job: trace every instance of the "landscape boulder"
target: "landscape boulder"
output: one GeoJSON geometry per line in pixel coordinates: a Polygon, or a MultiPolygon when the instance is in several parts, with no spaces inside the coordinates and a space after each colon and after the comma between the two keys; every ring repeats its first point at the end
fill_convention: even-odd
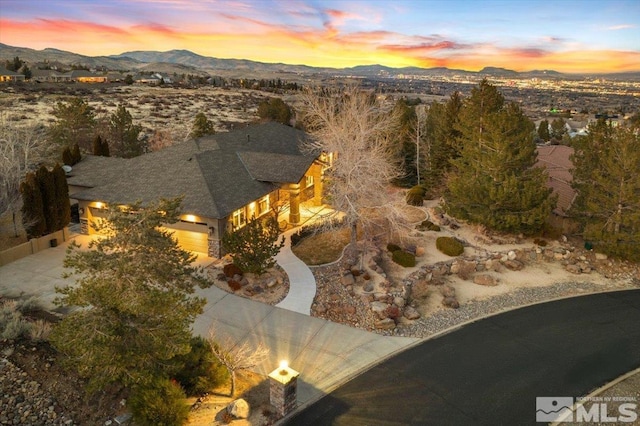
{"type": "Polygon", "coordinates": [[[419,319],[421,315],[420,314],[416,309],[410,306],[406,306],[404,310],[404,317],[408,319],[409,320],[414,320],[419,319]]]}
{"type": "Polygon", "coordinates": [[[250,409],[249,405],[246,400],[241,398],[231,402],[227,407],[227,412],[233,417],[237,419],[245,419],[249,417],[249,413],[250,409]]]}
{"type": "Polygon", "coordinates": [[[486,274],[479,274],[474,276],[473,281],[476,284],[484,286],[495,286],[498,284],[498,280],[494,277],[490,275],[486,274]]]}
{"type": "Polygon", "coordinates": [[[386,303],[378,301],[375,301],[371,303],[370,307],[373,313],[375,313],[378,318],[380,319],[384,319],[388,317],[387,312],[388,305],[386,303]]]}
{"type": "Polygon", "coordinates": [[[384,330],[388,330],[393,329],[397,326],[394,320],[390,318],[386,318],[378,321],[376,321],[374,325],[376,329],[384,330]]]}

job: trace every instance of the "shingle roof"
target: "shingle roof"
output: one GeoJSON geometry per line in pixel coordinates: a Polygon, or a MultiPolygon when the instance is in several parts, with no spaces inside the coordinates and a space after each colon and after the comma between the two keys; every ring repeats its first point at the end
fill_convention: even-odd
{"type": "Polygon", "coordinates": [[[558,200],[556,208],[553,212],[561,216],[566,216],[569,209],[573,203],[577,192],[571,187],[572,177],[571,169],[574,167],[570,157],[574,152],[573,148],[562,145],[546,145],[537,147],[538,156],[536,166],[546,168],[548,172],[549,178],[547,185],[558,195],[558,200]]]}
{"type": "Polygon", "coordinates": [[[73,195],[78,200],[97,200],[118,204],[130,204],[134,202],[150,203],[162,197],[169,198],[184,196],[183,210],[206,217],[224,218],[240,207],[269,193],[277,188],[279,183],[298,182],[315,158],[303,153],[298,143],[307,137],[304,132],[276,123],[259,124],[226,133],[209,136],[175,145],[160,151],[129,159],[88,156],[75,166],[68,180],[70,185],[90,187],[73,195]]]}

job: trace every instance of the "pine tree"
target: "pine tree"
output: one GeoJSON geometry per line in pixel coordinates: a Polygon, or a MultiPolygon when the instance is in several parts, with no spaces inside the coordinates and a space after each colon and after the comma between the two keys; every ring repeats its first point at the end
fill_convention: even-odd
{"type": "Polygon", "coordinates": [[[106,236],[90,243],[88,251],[72,245],[63,264],[78,276],[75,285],[56,290],[61,296],[55,302],[61,306],[76,306],[82,308],[73,311],[54,327],[50,340],[57,350],[64,354],[68,365],[78,370],[81,376],[89,379],[91,389],[98,390],[111,383],[123,386],[144,385],[159,377],[167,377],[172,365],[170,361],[174,356],[188,353],[190,349],[190,326],[204,305],[204,300],[191,296],[196,286],[210,285],[199,270],[191,266],[196,256],[182,250],[169,232],[160,228],[163,224],[177,221],[180,213],[180,199],[160,201],[147,206],[133,205],[129,211],[111,210],[107,221],[94,224],[106,236]]]}
{"type": "Polygon", "coordinates": [[[458,92],[454,92],[445,105],[437,102],[433,102],[429,109],[426,120],[426,136],[428,148],[428,169],[426,173],[427,183],[432,187],[440,188],[444,183],[444,179],[446,175],[451,168],[451,161],[460,155],[459,141],[460,133],[458,129],[460,116],[460,112],[462,107],[462,98],[458,92]]]}
{"type": "Polygon", "coordinates": [[[46,228],[46,232],[49,233],[55,232],[60,221],[58,213],[55,183],[52,173],[48,170],[46,166],[42,165],[36,172],[37,181],[39,186],[43,204],[43,209],[45,217],[46,228]]]}
{"type": "Polygon", "coordinates": [[[278,223],[274,217],[268,217],[265,219],[259,219],[253,218],[243,227],[232,232],[225,234],[222,239],[222,243],[226,252],[230,254],[234,264],[239,267],[242,271],[261,274],[275,265],[275,257],[284,245],[284,238],[278,241],[280,233],[278,223]]]}
{"type": "Polygon", "coordinates": [[[573,162],[575,167],[573,185],[577,192],[577,197],[570,211],[584,224],[584,238],[592,243],[595,249],[610,255],[634,261],[640,261],[640,172],[640,136],[634,128],[614,128],[602,119],[589,127],[589,133],[585,138],[576,141],[573,162]]]}
{"type": "Polygon", "coordinates": [[[538,128],[538,135],[539,139],[546,142],[550,140],[549,122],[545,119],[540,122],[538,128]]]}
{"type": "Polygon", "coordinates": [[[72,161],[73,161],[72,165],[74,165],[80,162],[82,158],[80,151],[79,145],[77,143],[75,144],[74,144],[72,149],[71,151],[72,157],[72,161]]]}
{"type": "Polygon", "coordinates": [[[62,152],[62,160],[63,164],[68,165],[70,166],[74,164],[74,161],[72,153],[70,148],[66,146],[62,152]]]}
{"type": "Polygon", "coordinates": [[[69,194],[67,181],[65,172],[59,164],[56,164],[51,173],[54,181],[57,216],[58,221],[55,226],[56,230],[62,229],[68,225],[71,220],[71,215],[69,194]]]}
{"type": "Polygon", "coordinates": [[[138,139],[139,135],[142,130],[141,126],[133,124],[133,120],[131,115],[123,105],[118,105],[116,111],[110,115],[108,126],[109,128],[109,139],[112,143],[111,146],[118,155],[124,158],[132,158],[140,155],[144,152],[143,147],[138,139]]]}
{"type": "Polygon", "coordinates": [[[20,186],[20,190],[23,202],[22,209],[22,217],[23,225],[26,229],[28,238],[34,238],[42,236],[46,233],[47,227],[44,211],[44,206],[38,182],[35,173],[28,173],[20,186]]]}
{"type": "Polygon", "coordinates": [[[56,120],[49,130],[50,136],[53,142],[58,144],[62,147],[73,147],[76,143],[88,152],[95,127],[95,114],[93,108],[88,105],[88,103],[81,98],[77,97],[65,102],[58,102],[54,108],[53,113],[56,120]]]}
{"type": "Polygon", "coordinates": [[[405,99],[401,98],[396,103],[395,108],[399,117],[399,128],[395,136],[398,153],[398,162],[403,174],[398,183],[403,186],[407,187],[411,187],[417,184],[417,174],[416,163],[418,160],[416,157],[416,140],[415,136],[416,120],[416,113],[415,109],[408,105],[405,99]]]}
{"type": "Polygon", "coordinates": [[[535,127],[515,103],[505,104],[504,99],[497,89],[484,80],[465,102],[460,115],[460,136],[461,156],[451,162],[454,168],[448,180],[445,198],[447,211],[454,216],[471,222],[485,225],[495,230],[531,234],[541,229],[555,204],[556,200],[546,186],[547,176],[543,169],[533,167],[536,161],[536,153],[533,135],[535,127]]]}
{"type": "Polygon", "coordinates": [[[212,122],[208,120],[208,119],[204,113],[200,112],[195,117],[191,132],[189,137],[194,139],[198,138],[215,133],[214,127],[212,122]]]}

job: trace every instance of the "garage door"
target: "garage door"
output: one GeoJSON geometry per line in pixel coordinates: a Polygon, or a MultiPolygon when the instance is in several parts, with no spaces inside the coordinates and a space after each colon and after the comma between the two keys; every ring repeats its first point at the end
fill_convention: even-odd
{"type": "Polygon", "coordinates": [[[208,250],[208,239],[207,232],[201,232],[184,230],[171,228],[167,228],[168,231],[172,232],[174,237],[178,242],[181,248],[188,251],[197,252],[207,254],[208,250]]]}

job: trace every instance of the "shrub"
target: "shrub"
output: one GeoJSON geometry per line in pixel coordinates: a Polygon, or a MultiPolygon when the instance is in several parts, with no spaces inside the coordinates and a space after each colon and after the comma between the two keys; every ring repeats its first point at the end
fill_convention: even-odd
{"type": "Polygon", "coordinates": [[[171,381],[165,378],[156,378],[151,383],[134,388],[131,396],[129,399],[129,405],[136,425],[143,426],[172,426],[184,424],[187,420],[189,412],[189,407],[186,402],[184,392],[177,383],[171,381]]]}
{"type": "Polygon", "coordinates": [[[229,280],[228,283],[228,285],[233,292],[240,290],[242,288],[242,284],[239,282],[235,280],[229,280]]]}
{"type": "Polygon", "coordinates": [[[415,228],[421,231],[425,231],[425,230],[438,232],[442,229],[437,225],[428,220],[426,220],[422,222],[415,228]]]}
{"type": "Polygon", "coordinates": [[[392,255],[392,260],[396,263],[404,267],[414,267],[416,263],[415,256],[408,252],[400,250],[395,250],[392,255]]]}
{"type": "Polygon", "coordinates": [[[51,331],[51,324],[43,320],[37,320],[31,324],[31,327],[29,331],[29,336],[32,341],[46,341],[51,331]]]}
{"type": "Polygon", "coordinates": [[[201,395],[228,381],[228,371],[215,357],[212,352],[208,342],[203,338],[198,336],[192,338],[190,342],[191,347],[191,351],[187,354],[176,356],[171,361],[175,362],[177,371],[174,376],[185,391],[188,396],[201,395]]]}
{"type": "Polygon", "coordinates": [[[545,247],[547,245],[547,241],[543,239],[537,238],[535,239],[534,240],[534,244],[535,244],[541,247],[545,247]]]}
{"type": "Polygon", "coordinates": [[[29,310],[30,306],[29,304],[31,299],[25,301],[5,300],[0,305],[0,339],[14,340],[24,336],[29,336],[32,329],[33,325],[22,316],[23,311],[29,310]]]}
{"type": "Polygon", "coordinates": [[[231,278],[232,278],[236,275],[240,275],[241,276],[243,275],[243,271],[236,265],[232,263],[228,264],[223,267],[223,272],[226,277],[231,278]]]}
{"type": "Polygon", "coordinates": [[[447,255],[452,256],[457,256],[461,255],[464,251],[464,246],[459,241],[454,238],[450,237],[440,237],[436,239],[436,246],[438,250],[447,255]]]}
{"type": "Polygon", "coordinates": [[[401,251],[402,249],[401,247],[393,243],[389,243],[386,248],[387,248],[388,251],[392,253],[397,251],[401,251]]]}
{"type": "Polygon", "coordinates": [[[426,194],[425,188],[421,186],[417,185],[407,191],[406,196],[406,201],[408,205],[417,206],[422,206],[424,198],[426,194]]]}

